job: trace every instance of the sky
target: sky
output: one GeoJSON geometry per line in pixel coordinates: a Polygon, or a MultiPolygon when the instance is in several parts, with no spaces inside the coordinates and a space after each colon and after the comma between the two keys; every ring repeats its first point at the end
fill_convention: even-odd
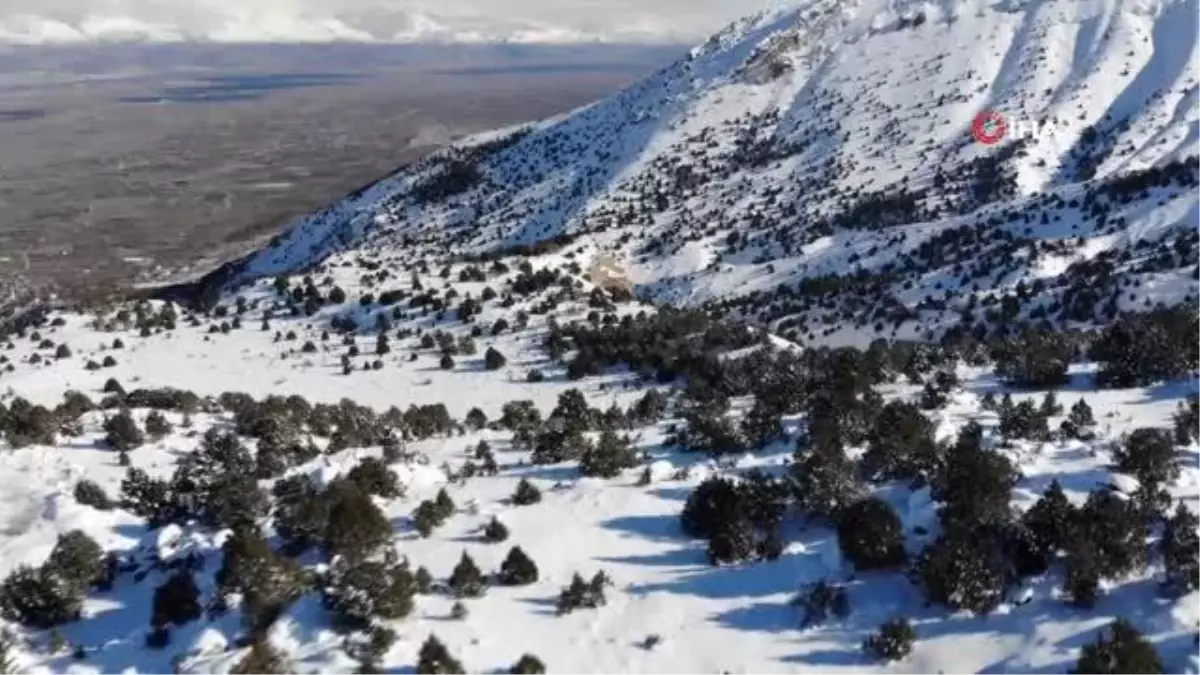
{"type": "Polygon", "coordinates": [[[735,18],[777,4],[780,0],[0,0],[0,42],[33,44],[90,41],[176,41],[195,40],[241,42],[386,41],[402,42],[503,40],[521,42],[629,41],[648,42],[693,42],[708,35],[735,18]]]}

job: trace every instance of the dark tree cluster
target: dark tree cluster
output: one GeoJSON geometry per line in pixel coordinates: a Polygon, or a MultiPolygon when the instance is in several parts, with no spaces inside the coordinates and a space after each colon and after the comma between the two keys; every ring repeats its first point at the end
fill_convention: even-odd
{"type": "Polygon", "coordinates": [[[79,529],[60,535],[46,562],[39,567],[19,566],[0,583],[0,615],[10,621],[41,629],[54,627],[79,618],[85,596],[91,588],[111,585],[112,571],[104,552],[96,542],[79,529]]]}
{"type": "Polygon", "coordinates": [[[708,478],[697,487],[688,498],[681,517],[682,530],[690,536],[707,539],[710,564],[732,563],[759,556],[769,559],[777,558],[783,551],[778,529],[788,502],[788,489],[785,483],[761,473],[752,473],[740,480],[718,477],[708,478]]]}

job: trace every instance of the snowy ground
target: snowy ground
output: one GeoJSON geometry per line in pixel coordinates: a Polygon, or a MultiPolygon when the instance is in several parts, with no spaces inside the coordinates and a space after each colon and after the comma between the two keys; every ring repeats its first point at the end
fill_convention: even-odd
{"type": "MultiPolygon", "coordinates": [[[[1057,571],[1027,587],[1028,604],[1006,604],[990,616],[949,615],[941,607],[924,607],[920,593],[897,573],[860,575],[849,582],[853,612],[847,620],[801,630],[797,610],[787,603],[801,584],[822,579],[851,579],[832,531],[793,520],[786,524],[788,547],[779,561],[718,568],[708,567],[702,541],[688,540],[679,530],[679,513],[690,489],[717,466],[700,454],[664,452],[660,445],[667,423],[635,431],[638,445],[652,456],[654,482],[640,487],[636,468],[611,481],[580,478],[574,465],[533,466],[508,448],[508,433],[488,431],[415,443],[430,464],[395,466],[408,491],[403,498],[379,502],[396,525],[396,550],[443,578],[466,549],[485,571],[495,570],[511,544],[520,545],[538,564],[542,578],[530,587],[490,589],[485,598],[468,601],[469,619],[450,619],[451,598],[419,595],[416,613],[394,625],[401,638],[386,657],[386,668],[405,672],[428,634],[436,633],[472,672],[506,668],[523,652],[536,653],[553,672],[819,672],[884,669],[905,672],[1064,672],[1099,628],[1116,615],[1130,618],[1154,640],[1170,669],[1196,672],[1197,594],[1173,601],[1159,598],[1153,572],[1110,587],[1094,611],[1082,613],[1063,604],[1057,571]],[[501,474],[447,486],[460,511],[429,539],[418,538],[408,518],[414,507],[447,483],[441,463],[457,466],[480,438],[496,448],[501,474]],[[880,622],[898,613],[912,617],[920,639],[912,657],[886,668],[864,660],[858,645],[880,622]],[[606,608],[557,617],[553,599],[576,571],[589,575],[602,568],[617,582],[606,608]],[[516,508],[505,501],[521,477],[531,479],[545,494],[541,504],[516,508]],[[494,514],[509,526],[513,536],[504,544],[485,544],[479,530],[494,514]],[[639,646],[652,633],[663,639],[653,650],[639,646]]],[[[625,375],[530,384],[504,372],[487,372],[467,366],[442,372],[428,353],[399,366],[410,345],[397,346],[384,370],[343,375],[331,356],[277,358],[281,347],[251,322],[226,336],[191,327],[146,338],[124,331],[118,366],[88,373],[80,367],[91,351],[114,334],[89,331],[84,317],[70,316],[66,325],[42,335],[71,345],[77,356],[37,367],[23,363],[36,345],[24,339],[6,353],[20,368],[2,379],[6,390],[51,405],[69,387],[98,398],[108,376],[131,386],[179,386],[209,395],[227,391],[291,394],[332,402],[345,395],[377,408],[444,401],[457,417],[476,404],[493,417],[504,401],[528,398],[548,412],[560,391],[581,384],[593,406],[629,405],[640,389],[599,390],[599,383],[620,383],[625,375]]],[[[200,591],[211,592],[221,535],[173,528],[150,532],[137,518],[120,511],[101,512],[74,502],[72,485],[86,476],[115,496],[124,470],[102,442],[102,413],[88,413],[85,435],[56,446],[0,451],[0,481],[7,486],[0,504],[0,573],[45,559],[58,534],[80,527],[108,550],[131,552],[198,550],[207,555],[200,591]]],[[[60,630],[69,644],[87,648],[87,659],[46,655],[46,634],[28,634],[34,647],[21,655],[21,667],[36,672],[166,672],[176,660],[188,672],[224,671],[240,659],[237,618],[195,622],[175,632],[168,650],[144,648],[151,596],[163,573],[152,571],[140,581],[124,574],[114,590],[89,597],[85,619],[60,630]]],[[[1106,441],[1135,426],[1168,426],[1178,400],[1197,389],[1194,381],[1137,390],[1092,391],[1087,367],[1057,394],[1067,406],[1082,395],[1093,406],[1103,439],[1089,446],[1075,441],[1006,447],[1024,473],[1014,499],[1027,507],[1054,478],[1078,501],[1094,486],[1109,482],[1106,441]]],[[[289,610],[272,635],[302,672],[353,669],[317,598],[307,597],[289,610]]],[[[964,386],[945,410],[934,412],[942,436],[971,419],[994,423],[979,407],[979,397],[1000,387],[988,373],[963,367],[964,386]]],[[[132,465],[165,475],[205,428],[221,419],[197,414],[193,427],[131,452],[132,465]]],[[[896,507],[908,531],[936,523],[936,512],[927,495],[891,485],[879,493],[896,507]]],[[[541,329],[536,325],[494,341],[515,363],[534,366],[544,358],[532,345],[541,329]]],[[[1172,493],[1195,509],[1200,498],[1200,448],[1191,447],[1172,493]]],[[[379,448],[356,448],[315,459],[306,469],[328,479],[379,448]]],[[[739,467],[779,465],[791,449],[779,443],[740,461],[739,467]]],[[[898,384],[886,387],[887,396],[915,396],[916,387],[898,384]]],[[[910,548],[928,539],[911,533],[910,548]]]]}

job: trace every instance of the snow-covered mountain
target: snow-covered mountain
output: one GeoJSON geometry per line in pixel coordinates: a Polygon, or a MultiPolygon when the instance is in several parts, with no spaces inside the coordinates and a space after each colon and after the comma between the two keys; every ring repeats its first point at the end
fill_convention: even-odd
{"type": "Polygon", "coordinates": [[[815,0],[737,22],[659,73],[611,98],[560,118],[475,137],[303,219],[265,248],[195,284],[101,307],[34,307],[0,330],[0,567],[0,672],[1047,672],[1200,672],[1195,645],[1200,622],[1200,406],[1197,402],[1197,145],[1196,0],[917,4],[815,0]],[[981,110],[1003,115],[1011,135],[995,144],[976,142],[971,129],[981,110]]]}
{"type": "Polygon", "coordinates": [[[301,269],[337,251],[364,245],[477,253],[571,237],[591,256],[602,249],[621,261],[643,296],[676,304],[724,303],[797,340],[823,336],[818,324],[832,316],[857,332],[909,336],[922,328],[974,327],[990,304],[1007,294],[1020,297],[1020,315],[1079,322],[1107,316],[1082,305],[1104,298],[1119,309],[1196,299],[1197,156],[1199,152],[1196,0],[989,2],[810,2],[738,21],[662,71],[619,94],[569,115],[443,152],[303,221],[247,263],[243,278],[301,269]],[[972,139],[973,120],[989,110],[1008,120],[1009,136],[990,146],[972,139]]]}

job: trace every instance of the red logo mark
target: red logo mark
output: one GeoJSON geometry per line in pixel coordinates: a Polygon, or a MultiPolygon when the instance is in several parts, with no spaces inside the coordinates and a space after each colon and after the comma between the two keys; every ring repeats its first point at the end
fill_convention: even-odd
{"type": "Polygon", "coordinates": [[[1008,128],[1007,120],[997,112],[984,110],[975,117],[972,126],[972,135],[977,142],[987,145],[992,145],[997,143],[1006,135],[1008,128]]]}

